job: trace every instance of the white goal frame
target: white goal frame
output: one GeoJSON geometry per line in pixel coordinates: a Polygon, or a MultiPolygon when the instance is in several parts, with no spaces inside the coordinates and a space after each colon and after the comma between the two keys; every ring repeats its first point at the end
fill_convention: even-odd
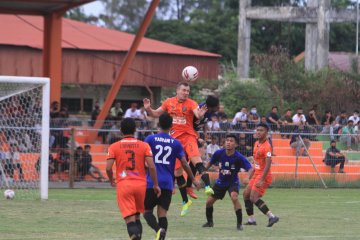
{"type": "Polygon", "coordinates": [[[49,173],[48,169],[49,165],[49,133],[50,108],[50,79],[42,77],[28,77],[6,76],[0,76],[0,82],[7,83],[39,84],[43,85],[42,86],[42,118],[41,123],[42,121],[41,138],[41,152],[40,156],[41,160],[40,169],[40,200],[48,200],[48,189],[49,173]]]}

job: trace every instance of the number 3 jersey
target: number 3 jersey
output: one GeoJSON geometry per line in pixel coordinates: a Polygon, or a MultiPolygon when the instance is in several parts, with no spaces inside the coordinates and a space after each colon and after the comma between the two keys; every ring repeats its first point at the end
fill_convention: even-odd
{"type": "MultiPolygon", "coordinates": [[[[149,136],[144,141],[149,144],[151,148],[153,155],[154,162],[156,167],[159,186],[162,189],[171,190],[172,192],[173,189],[174,173],[176,158],[181,159],[184,155],[184,151],[179,141],[175,139],[166,133],[161,133],[149,136]]],[[[147,177],[147,188],[153,188],[153,182],[148,172],[147,177]]]]}
{"type": "Polygon", "coordinates": [[[239,183],[238,173],[242,167],[244,169],[247,171],[251,169],[252,167],[248,160],[241,154],[236,151],[232,156],[228,156],[225,149],[220,149],[215,152],[212,157],[210,163],[213,165],[217,163],[219,164],[219,175],[217,180],[215,184],[219,185],[223,187],[228,187],[231,185],[238,185],[239,183]]]}
{"type": "Polygon", "coordinates": [[[152,157],[152,153],[149,145],[148,144],[133,137],[127,137],[114,143],[109,146],[107,159],[115,159],[116,165],[116,183],[126,180],[140,180],[145,182],[146,178],[145,157],[152,157]]]}

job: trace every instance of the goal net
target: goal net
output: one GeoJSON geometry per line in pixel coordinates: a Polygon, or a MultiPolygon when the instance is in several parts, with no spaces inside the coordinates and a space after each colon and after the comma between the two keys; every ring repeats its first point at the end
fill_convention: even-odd
{"type": "MultiPolygon", "coordinates": [[[[44,78],[26,77],[0,76],[0,189],[2,195],[6,189],[14,189],[16,199],[48,199],[48,185],[49,133],[49,78],[44,78]]],[[[0,200],[5,198],[1,195],[0,200]]]]}

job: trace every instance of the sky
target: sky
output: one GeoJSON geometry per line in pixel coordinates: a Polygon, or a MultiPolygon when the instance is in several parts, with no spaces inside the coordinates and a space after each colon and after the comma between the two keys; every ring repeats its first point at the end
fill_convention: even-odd
{"type": "Polygon", "coordinates": [[[95,1],[90,3],[82,5],[82,7],[87,15],[92,15],[97,16],[103,12],[103,6],[100,1],[95,1]]]}

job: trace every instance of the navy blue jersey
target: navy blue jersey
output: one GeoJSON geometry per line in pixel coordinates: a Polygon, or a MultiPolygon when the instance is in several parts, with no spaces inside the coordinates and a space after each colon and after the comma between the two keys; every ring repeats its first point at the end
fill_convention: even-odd
{"type": "MultiPolygon", "coordinates": [[[[154,162],[156,166],[159,188],[173,191],[174,171],[176,158],[181,159],[185,154],[182,146],[179,141],[173,138],[167,133],[158,133],[160,134],[151,135],[145,138],[145,142],[149,144],[151,148],[153,155],[154,162]]],[[[147,173],[147,188],[153,188],[153,182],[151,178],[149,173],[147,173]]]]}
{"type": "MultiPolygon", "coordinates": [[[[207,122],[211,120],[212,115],[216,113],[214,112],[207,111],[204,115],[203,119],[200,120],[195,117],[194,116],[193,124],[195,131],[199,131],[203,129],[203,126],[207,124],[207,122]]],[[[204,103],[200,103],[198,107],[200,108],[206,104],[204,103]]]]}
{"type": "Polygon", "coordinates": [[[217,181],[216,179],[216,184],[224,187],[228,187],[232,185],[240,184],[238,176],[238,172],[239,172],[241,167],[247,171],[251,169],[252,167],[248,160],[240,153],[237,151],[231,156],[227,156],[225,149],[220,149],[215,152],[212,157],[210,163],[214,165],[218,163],[219,165],[219,175],[217,181]]]}

